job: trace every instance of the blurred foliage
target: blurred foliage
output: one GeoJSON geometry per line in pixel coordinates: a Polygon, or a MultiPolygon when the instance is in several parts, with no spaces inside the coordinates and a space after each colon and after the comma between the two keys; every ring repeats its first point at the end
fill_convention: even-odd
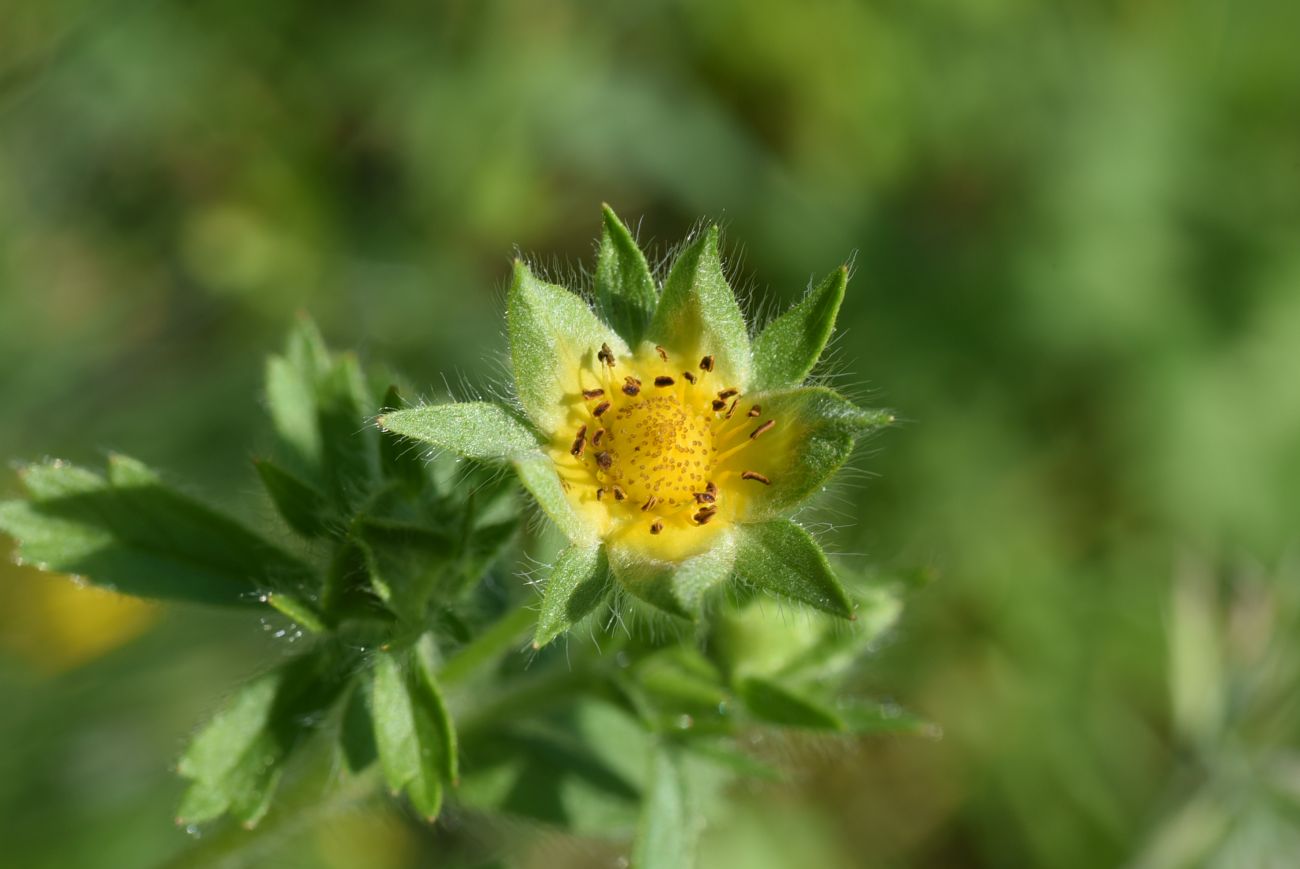
{"type": "MultiPolygon", "coordinates": [[[[585,260],[600,200],[641,221],[641,240],[676,238],[701,213],[718,216],[747,247],[732,260],[792,300],[816,270],[856,248],[858,273],[840,314],[842,385],[867,390],[910,420],[857,464],[873,478],[834,492],[826,518],[844,567],[871,561],[934,572],[863,687],[892,693],[944,728],[943,740],[885,739],[850,753],[802,740],[766,746],[775,762],[798,758],[807,779],[746,789],[732,817],[705,831],[709,865],[935,866],[1282,866],[1295,849],[1296,631],[1269,632],[1267,675],[1239,641],[1258,639],[1252,612],[1294,626],[1296,516],[1300,516],[1300,67],[1293,59],[1300,7],[1278,2],[896,2],[398,3],[331,9],[295,0],[265,3],[52,1],[0,4],[0,399],[0,455],[97,463],[95,448],[117,447],[269,517],[248,455],[258,435],[261,364],[296,309],[309,309],[333,342],[393,363],[434,396],[463,388],[434,372],[482,370],[501,350],[499,310],[510,245],[585,260]]],[[[188,844],[166,820],[181,792],[169,769],[193,727],[282,642],[231,616],[172,606],[136,641],[53,674],[42,660],[41,637],[84,631],[101,652],[133,631],[78,622],[54,580],[4,566],[0,684],[11,699],[0,717],[0,849],[18,866],[149,866],[188,844]]],[[[286,832],[275,866],[343,865],[358,836],[377,866],[423,865],[455,845],[517,843],[528,866],[596,864],[611,856],[593,846],[460,820],[434,837],[379,804],[360,803],[329,824],[286,832]]]]}

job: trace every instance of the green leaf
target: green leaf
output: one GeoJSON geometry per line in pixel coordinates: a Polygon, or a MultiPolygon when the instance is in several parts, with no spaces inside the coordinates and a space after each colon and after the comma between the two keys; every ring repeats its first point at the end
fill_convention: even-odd
{"type": "Polygon", "coordinates": [[[783,726],[842,731],[845,727],[844,723],[834,712],[771,681],[758,677],[748,677],[741,680],[737,686],[737,693],[753,715],[766,722],[783,726]]]}
{"type": "Polygon", "coordinates": [[[426,526],[361,516],[353,523],[352,537],[362,549],[375,591],[399,619],[415,623],[421,622],[424,618],[428,600],[440,577],[453,562],[457,543],[448,534],[426,526]]]}
{"type": "Polygon", "coordinates": [[[745,468],[762,474],[770,480],[770,485],[751,484],[739,517],[740,522],[754,522],[786,516],[818,491],[852,454],[857,438],[893,422],[894,416],[888,411],[861,409],[831,390],[823,387],[805,387],[753,395],[746,400],[761,408],[761,415],[754,421],[761,425],[770,420],[776,423],[744,456],[745,468]]]}
{"type": "Polygon", "coordinates": [[[292,529],[305,537],[314,538],[324,536],[330,530],[331,509],[326,496],[314,487],[288,471],[267,460],[256,460],[254,464],[260,478],[278,511],[292,529]]]}
{"type": "Polygon", "coordinates": [[[192,781],[178,814],[182,823],[199,823],[229,812],[246,826],[253,827],[266,811],[285,762],[296,746],[313,731],[315,724],[336,699],[343,685],[339,674],[348,670],[347,662],[327,654],[309,653],[244,685],[217,715],[196,735],[179,763],[179,773],[192,781]]]}
{"type": "Polygon", "coordinates": [[[851,603],[844,589],[832,571],[821,548],[803,528],[787,520],[740,526],[735,570],[742,578],[764,591],[798,601],[829,613],[847,618],[852,616],[851,603]]]}
{"type": "Polygon", "coordinates": [[[608,596],[612,588],[604,547],[572,545],[561,553],[554,566],[546,586],[533,642],[534,648],[541,648],[595,610],[608,596]]]}
{"type": "Polygon", "coordinates": [[[530,429],[505,408],[490,402],[457,402],[396,411],[379,417],[378,424],[385,431],[430,444],[472,459],[486,460],[516,457],[536,452],[539,445],[538,439],[530,429]]]}
{"type": "Polygon", "coordinates": [[[539,281],[523,263],[517,260],[508,299],[507,323],[516,390],[521,404],[531,419],[548,433],[556,431],[567,416],[566,395],[571,401],[578,388],[577,373],[581,367],[593,367],[602,344],[608,344],[617,357],[629,352],[623,340],[596,316],[581,297],[561,287],[539,281]]]}
{"type": "Polygon", "coordinates": [[[817,362],[834,328],[836,317],[844,296],[847,279],[847,267],[841,267],[763,330],[753,344],[754,378],[750,388],[756,391],[794,386],[801,383],[817,362]]]}
{"type": "Polygon", "coordinates": [[[372,434],[364,422],[371,409],[357,359],[348,354],[332,358],[313,323],[304,317],[291,332],[283,356],[273,356],[267,364],[266,385],[269,410],[289,470],[324,492],[343,512],[366,489],[373,474],[372,434]]]}
{"type": "MultiPolygon", "coordinates": [[[[429,480],[424,459],[419,448],[403,437],[394,432],[383,430],[381,425],[380,444],[380,465],[382,473],[389,479],[403,482],[416,491],[422,490],[429,480]]],[[[389,386],[383,400],[383,413],[389,413],[404,409],[406,404],[396,386],[389,386]]]]}
{"type": "Polygon", "coordinates": [[[602,209],[604,226],[597,261],[595,276],[595,296],[603,317],[626,341],[633,348],[638,344],[653,315],[658,299],[656,286],[643,253],[626,227],[607,204],[602,209]]]}
{"type": "Polygon", "coordinates": [[[542,510],[568,540],[576,544],[592,545],[597,541],[595,529],[575,511],[565,492],[553,462],[543,454],[539,452],[514,459],[514,467],[521,483],[533,496],[542,510]]]}
{"type": "Polygon", "coordinates": [[[736,544],[733,532],[727,531],[720,534],[708,551],[678,562],[666,562],[647,559],[638,552],[616,545],[610,548],[610,562],[615,577],[622,587],[636,597],[672,615],[692,619],[699,616],[709,593],[723,584],[730,575],[736,555],[736,544]]]}
{"type": "Polygon", "coordinates": [[[718,244],[718,230],[715,225],[680,252],[666,279],[662,295],[648,332],[648,339],[681,354],[713,355],[718,372],[730,380],[726,385],[747,390],[752,379],[750,346],[743,315],[722,270],[718,244]]]}
{"type": "Polygon", "coordinates": [[[359,773],[369,767],[378,757],[373,719],[367,706],[367,698],[369,694],[369,685],[367,681],[358,680],[345,705],[340,731],[340,744],[348,769],[353,773],[359,773]]]}
{"type": "Polygon", "coordinates": [[[635,869],[689,869],[695,862],[695,843],[700,825],[696,807],[693,803],[680,758],[670,746],[659,745],[652,756],[649,789],[643,803],[642,816],[632,853],[632,864],[635,869]]]}
{"type": "Polygon", "coordinates": [[[385,779],[394,792],[404,789],[417,810],[431,821],[437,817],[442,802],[444,782],[457,780],[457,751],[454,727],[433,677],[419,656],[407,651],[382,651],[376,656],[372,686],[371,709],[378,752],[385,779]]]}
{"type": "Polygon", "coordinates": [[[0,503],[0,529],[17,538],[19,558],[46,570],[83,576],[92,582],[134,596],[226,605],[263,605],[265,592],[276,589],[292,592],[314,581],[311,568],[234,521],[163,485],[152,471],[132,459],[117,455],[110,458],[110,479],[58,461],[19,470],[31,499],[0,503]]]}

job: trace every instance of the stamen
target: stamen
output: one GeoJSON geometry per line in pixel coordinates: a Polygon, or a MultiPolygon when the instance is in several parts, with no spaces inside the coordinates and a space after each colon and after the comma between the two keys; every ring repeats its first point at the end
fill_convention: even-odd
{"type": "Polygon", "coordinates": [[[598,487],[596,491],[596,497],[598,501],[602,500],[606,490],[602,487],[598,487]]]}
{"type": "MultiPolygon", "coordinates": [[[[604,470],[608,470],[612,465],[613,460],[610,452],[606,451],[601,451],[596,454],[596,460],[599,467],[604,470]]],[[[616,486],[615,490],[616,494],[618,490],[616,486]]]]}
{"type": "Polygon", "coordinates": [[[717,511],[717,507],[713,507],[700,510],[692,518],[697,524],[702,525],[706,524],[713,519],[717,511]]]}
{"type": "Polygon", "coordinates": [[[716,500],[716,494],[706,491],[702,492],[693,493],[693,496],[697,504],[713,504],[716,500]]]}
{"type": "Polygon", "coordinates": [[[651,524],[650,529],[651,534],[657,535],[663,531],[663,525],[662,521],[657,520],[651,524]]]}
{"type": "Polygon", "coordinates": [[[771,485],[770,479],[764,475],[754,471],[746,470],[741,473],[741,480],[753,480],[761,483],[765,485],[771,485]]]}
{"type": "Polygon", "coordinates": [[[717,395],[719,399],[727,399],[739,394],[739,389],[732,387],[719,391],[717,395]]]}
{"type": "Polygon", "coordinates": [[[776,423],[775,419],[770,419],[761,425],[752,432],[749,437],[752,441],[761,435],[775,427],[776,423]]]}
{"type": "Polygon", "coordinates": [[[631,376],[626,376],[624,385],[622,387],[622,391],[629,396],[636,396],[640,391],[642,383],[639,379],[631,376]]]}
{"type": "Polygon", "coordinates": [[[668,355],[665,349],[661,345],[656,345],[655,349],[657,353],[660,357],[662,361],[667,362],[668,360],[668,355]]]}
{"type": "Polygon", "coordinates": [[[758,417],[761,413],[761,405],[755,404],[748,410],[747,416],[754,418],[758,417]]]}
{"type": "Polygon", "coordinates": [[[589,400],[600,397],[604,395],[604,389],[602,388],[584,389],[582,393],[584,400],[589,400]]]}
{"type": "Polygon", "coordinates": [[[714,370],[714,357],[711,355],[705,355],[702,359],[699,365],[700,369],[706,372],[710,372],[714,370]]]}
{"type": "Polygon", "coordinates": [[[733,400],[727,411],[724,416],[725,419],[730,419],[734,413],[738,404],[738,398],[733,400]]]}
{"type": "Polygon", "coordinates": [[[594,434],[591,441],[594,446],[599,446],[601,442],[606,434],[606,430],[602,428],[597,430],[594,434]]]}
{"type": "Polygon", "coordinates": [[[622,487],[616,484],[613,488],[613,492],[614,496],[617,501],[622,501],[626,499],[626,494],[622,487]]]}
{"type": "Polygon", "coordinates": [[[642,512],[648,511],[654,507],[658,502],[657,496],[651,495],[641,507],[642,512]]]}
{"type": "Polygon", "coordinates": [[[727,402],[722,399],[714,399],[711,404],[713,411],[718,412],[723,410],[727,406],[727,402]]]}
{"type": "Polygon", "coordinates": [[[716,499],[718,490],[716,484],[709,480],[706,484],[706,492],[712,499],[716,499]]]}
{"type": "Polygon", "coordinates": [[[611,349],[607,343],[602,343],[600,351],[597,355],[599,360],[608,367],[613,368],[615,363],[615,358],[611,349]]]}
{"type": "Polygon", "coordinates": [[[581,425],[569,452],[576,458],[581,458],[585,449],[585,438],[587,430],[587,425],[581,425]]]}
{"type": "Polygon", "coordinates": [[[597,405],[592,412],[594,417],[601,417],[611,406],[611,402],[607,400],[597,405]]]}
{"type": "Polygon", "coordinates": [[[669,376],[656,376],[653,384],[657,387],[665,387],[672,386],[675,382],[673,378],[669,376]]]}
{"type": "Polygon", "coordinates": [[[693,373],[689,371],[684,371],[683,376],[689,384],[695,385],[697,378],[693,373]]]}

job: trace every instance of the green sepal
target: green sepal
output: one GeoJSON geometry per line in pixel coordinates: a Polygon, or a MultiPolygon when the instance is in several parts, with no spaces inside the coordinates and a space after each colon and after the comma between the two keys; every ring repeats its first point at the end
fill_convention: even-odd
{"type": "Polygon", "coordinates": [[[761,436],[760,447],[751,461],[752,469],[770,478],[770,485],[752,484],[738,520],[742,522],[756,522],[788,515],[818,491],[852,454],[857,438],[892,423],[894,418],[890,411],[862,409],[826,387],[803,387],[751,395],[746,400],[761,408],[761,414],[755,421],[760,424],[772,419],[777,425],[761,436]]]}
{"type": "Polygon", "coordinates": [[[666,562],[648,559],[636,552],[620,546],[611,547],[610,562],[615,577],[622,588],[634,596],[672,615],[692,620],[699,617],[709,593],[723,584],[731,574],[737,551],[735,533],[730,530],[721,533],[707,551],[678,562],[666,562]]]}
{"type": "Polygon", "coordinates": [[[629,352],[623,340],[591,311],[584,299],[564,288],[538,280],[522,261],[515,260],[513,281],[508,296],[507,323],[514,379],[518,397],[528,416],[546,432],[553,432],[562,424],[567,413],[565,406],[568,378],[582,366],[593,367],[602,344],[608,344],[617,357],[629,352]]]}
{"type": "Polygon", "coordinates": [[[740,526],[735,571],[746,581],[763,591],[803,603],[823,611],[846,618],[852,617],[852,606],[847,593],[832,571],[821,548],[803,528],[787,519],[740,526]]]}
{"type": "Polygon", "coordinates": [[[698,807],[694,805],[682,760],[674,746],[660,744],[652,754],[648,790],[643,801],[642,814],[632,852],[632,865],[640,869],[688,869],[695,864],[695,846],[699,828],[698,807]]]}
{"type": "Polygon", "coordinates": [[[715,225],[682,250],[670,269],[647,336],[649,341],[680,352],[699,352],[703,355],[712,355],[718,370],[731,379],[726,385],[747,391],[752,378],[751,350],[744,317],[723,272],[719,250],[719,232],[715,225]]]}
{"type": "Polygon", "coordinates": [[[442,806],[444,783],[457,781],[455,730],[436,682],[422,658],[409,649],[401,651],[381,650],[375,657],[370,704],[378,753],[385,780],[394,793],[404,790],[418,812],[430,821],[436,818],[442,806]]]}
{"type": "Polygon", "coordinates": [[[759,677],[747,677],[740,680],[736,687],[738,695],[752,715],[765,722],[785,726],[840,731],[846,729],[843,720],[833,711],[775,682],[759,677]]]}
{"type": "Polygon", "coordinates": [[[295,592],[314,581],[312,569],[295,557],[274,546],[235,521],[164,485],[153,471],[133,459],[116,454],[110,457],[108,477],[58,461],[22,467],[19,472],[30,500],[0,502],[0,528],[18,540],[18,558],[45,570],[82,576],[89,581],[129,595],[209,604],[258,606],[265,591],[276,589],[295,592]]]}
{"type": "Polygon", "coordinates": [[[607,204],[602,207],[603,229],[594,278],[595,299],[603,317],[633,348],[639,343],[654,313],[658,299],[657,289],[644,255],[627,228],[607,204]]]}
{"type": "Polygon", "coordinates": [[[755,391],[795,386],[801,383],[814,367],[833,331],[837,314],[844,296],[847,279],[847,267],[842,267],[830,275],[800,301],[766,326],[755,340],[753,346],[754,376],[750,388],[755,391]]]}
{"type": "MultiPolygon", "coordinates": [[[[391,480],[403,482],[417,491],[421,490],[428,482],[426,463],[422,455],[422,451],[407,439],[391,431],[381,430],[380,439],[380,468],[385,477],[391,480]]],[[[383,413],[389,413],[405,409],[406,404],[397,387],[393,385],[388,387],[382,402],[383,413]]]]}
{"type": "Polygon", "coordinates": [[[542,510],[568,540],[576,544],[591,545],[596,542],[596,530],[576,512],[566,494],[553,462],[540,451],[514,459],[513,463],[520,482],[532,495],[542,510]]]}
{"type": "Polygon", "coordinates": [[[541,648],[590,614],[607,599],[613,588],[604,547],[572,545],[562,552],[553,567],[545,588],[533,642],[534,648],[541,648]]]}
{"type": "Polygon", "coordinates": [[[468,458],[482,460],[506,459],[537,451],[539,444],[537,436],[510,411],[498,404],[487,402],[454,402],[396,411],[382,415],[376,420],[381,430],[426,443],[468,458]]]}
{"type": "Polygon", "coordinates": [[[327,497],[313,486],[290,472],[268,460],[254,460],[254,466],[263,485],[280,515],[294,531],[307,538],[318,538],[329,533],[332,512],[327,497]]]}
{"type": "Polygon", "coordinates": [[[369,676],[356,679],[345,705],[339,732],[339,744],[344,762],[353,774],[360,773],[377,760],[378,754],[373,720],[368,707],[370,690],[369,676]]]}

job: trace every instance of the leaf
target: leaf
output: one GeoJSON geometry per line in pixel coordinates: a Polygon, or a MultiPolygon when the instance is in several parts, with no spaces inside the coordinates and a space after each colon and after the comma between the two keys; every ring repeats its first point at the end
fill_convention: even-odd
{"type": "Polygon", "coordinates": [[[521,261],[516,260],[513,281],[508,297],[507,323],[516,390],[521,404],[531,419],[547,432],[553,432],[562,424],[566,414],[565,396],[575,394],[580,387],[577,378],[579,368],[592,366],[602,344],[608,344],[617,357],[628,353],[627,344],[592,312],[582,298],[562,287],[539,281],[521,261]]]}
{"type": "Polygon", "coordinates": [[[604,224],[595,273],[595,296],[603,317],[626,341],[631,348],[639,343],[653,315],[658,299],[656,286],[643,253],[626,227],[608,205],[603,205],[602,210],[604,224]]]}
{"type": "MultiPolygon", "coordinates": [[[[422,451],[407,439],[393,432],[384,430],[381,425],[380,444],[380,465],[382,473],[389,479],[402,482],[417,491],[422,490],[427,484],[429,480],[422,451]]],[[[389,386],[383,400],[383,412],[388,413],[403,409],[406,405],[396,386],[389,386]]]]}
{"type": "Polygon", "coordinates": [[[751,713],[760,719],[769,723],[785,726],[841,731],[845,729],[845,724],[834,712],[785,688],[777,683],[758,677],[742,678],[737,686],[737,693],[751,713]]]}
{"type": "Polygon", "coordinates": [[[178,814],[181,823],[199,823],[229,812],[247,827],[255,826],[269,806],[270,799],[290,753],[317,725],[342,688],[341,672],[346,672],[347,663],[326,653],[307,653],[243,686],[191,742],[178,766],[180,774],[192,781],[178,814]]]}
{"type": "Polygon", "coordinates": [[[267,360],[266,386],[269,412],[290,471],[321,490],[344,512],[367,486],[374,472],[372,464],[372,437],[364,418],[371,412],[358,362],[352,355],[330,356],[314,324],[304,316],[290,334],[284,354],[267,360]]]}
{"type": "Polygon", "coordinates": [[[740,526],[735,570],[747,581],[767,592],[795,600],[832,614],[847,618],[852,616],[852,607],[846,592],[832,571],[821,548],[803,528],[788,520],[740,526]]]}
{"type": "Polygon", "coordinates": [[[833,331],[837,314],[843,299],[847,280],[847,267],[841,267],[764,329],[755,340],[753,346],[754,378],[750,388],[756,391],[799,385],[813,368],[833,331]]]}
{"type": "Polygon", "coordinates": [[[659,745],[652,755],[649,789],[644,799],[641,820],[632,853],[632,866],[636,869],[689,869],[695,862],[695,843],[699,828],[697,809],[692,803],[688,783],[680,759],[670,746],[659,745]]]}
{"type": "Polygon", "coordinates": [[[340,732],[340,745],[349,770],[354,773],[359,773],[369,767],[378,757],[374,725],[367,703],[369,691],[368,683],[359,681],[351,693],[345,707],[340,732]]]}
{"type": "Polygon", "coordinates": [[[419,622],[423,620],[429,598],[442,574],[454,561],[457,544],[448,534],[427,526],[361,516],[353,524],[352,535],[364,554],[372,583],[378,595],[400,619],[410,622],[419,622]]]}
{"type": "Polygon", "coordinates": [[[513,722],[466,736],[465,757],[474,761],[467,764],[457,802],[497,815],[528,818],[580,834],[605,837],[618,835],[634,826],[640,793],[637,780],[630,777],[621,761],[610,758],[608,739],[621,737],[627,740],[621,747],[624,759],[632,759],[641,753],[644,734],[633,725],[600,732],[607,740],[599,740],[579,706],[574,725],[561,728],[529,723],[513,722]]]}
{"type": "Polygon", "coordinates": [[[294,531],[308,538],[317,538],[329,532],[331,511],[326,495],[290,472],[267,460],[256,460],[254,464],[260,479],[280,514],[294,531]]]}
{"type": "Polygon", "coordinates": [[[565,492],[553,462],[542,453],[538,452],[514,459],[514,467],[521,483],[532,495],[542,510],[568,540],[576,544],[591,545],[597,541],[595,528],[576,512],[565,492]]]}
{"type": "Polygon", "coordinates": [[[386,781],[393,791],[405,790],[416,809],[430,821],[437,817],[442,803],[444,783],[457,779],[457,751],[454,727],[433,677],[418,655],[406,651],[382,651],[376,655],[372,685],[371,710],[379,757],[386,781]]]}
{"type": "Polygon", "coordinates": [[[572,545],[560,554],[547,582],[533,642],[534,648],[541,648],[595,610],[608,596],[613,588],[603,547],[572,545]]]}
{"type": "Polygon", "coordinates": [[[752,378],[750,345],[743,315],[723,272],[718,246],[718,228],[713,226],[681,252],[669,271],[659,303],[648,331],[648,339],[678,352],[713,356],[718,371],[728,379],[728,384],[747,391],[752,378]]]}
{"type": "Polygon", "coordinates": [[[0,528],[18,539],[18,557],[43,569],[83,576],[92,582],[129,595],[223,605],[262,605],[264,591],[276,589],[292,592],[314,581],[311,568],[227,517],[163,485],[152,471],[134,460],[116,454],[110,458],[110,479],[58,461],[28,466],[19,471],[31,500],[0,502],[0,528]]]}
{"type": "Polygon", "coordinates": [[[486,460],[516,457],[536,452],[539,445],[537,437],[521,422],[505,408],[489,402],[456,402],[397,411],[380,416],[377,421],[382,430],[430,444],[472,459],[486,460]]]}
{"type": "Polygon", "coordinates": [[[754,421],[760,425],[775,420],[775,426],[763,434],[744,454],[745,469],[763,474],[771,485],[751,485],[740,509],[739,522],[755,522],[787,515],[819,490],[827,479],[837,471],[851,455],[858,437],[893,422],[894,416],[888,411],[861,409],[831,390],[821,387],[805,387],[753,395],[748,399],[761,408],[761,415],[754,421]]]}
{"type": "Polygon", "coordinates": [[[729,579],[736,554],[735,538],[733,532],[725,531],[718,535],[712,546],[701,554],[676,562],[650,560],[629,547],[613,546],[610,551],[611,564],[615,577],[623,588],[636,597],[672,615],[693,620],[699,616],[709,593],[729,579]]]}

